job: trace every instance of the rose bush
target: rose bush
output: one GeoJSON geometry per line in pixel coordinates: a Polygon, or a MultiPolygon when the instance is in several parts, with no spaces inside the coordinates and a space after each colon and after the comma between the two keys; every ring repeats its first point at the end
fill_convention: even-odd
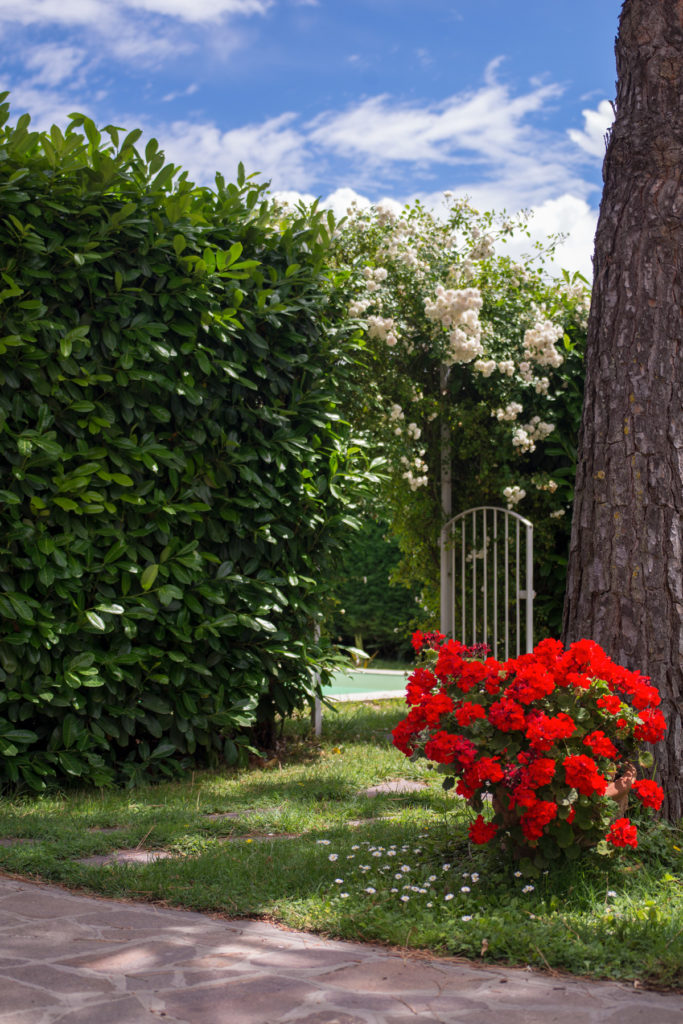
{"type": "MultiPolygon", "coordinates": [[[[476,814],[468,833],[475,844],[495,842],[527,859],[529,868],[542,867],[559,856],[576,857],[582,849],[595,846],[600,853],[611,854],[616,847],[637,846],[637,829],[625,816],[616,818],[616,803],[605,795],[612,780],[627,773],[636,762],[651,766],[653,757],[642,745],[660,741],[666,729],[658,692],[644,676],[613,663],[596,643],[582,639],[565,650],[557,640],[545,639],[530,653],[502,662],[487,656],[485,648],[469,648],[438,633],[412,635],[419,664],[408,679],[406,700],[411,710],[392,732],[394,745],[412,759],[426,757],[445,775],[443,789],[455,788],[476,814]],[[483,812],[489,796],[494,814],[488,821],[483,812]]],[[[664,792],[653,780],[634,781],[632,791],[644,806],[659,810],[664,792]]]]}

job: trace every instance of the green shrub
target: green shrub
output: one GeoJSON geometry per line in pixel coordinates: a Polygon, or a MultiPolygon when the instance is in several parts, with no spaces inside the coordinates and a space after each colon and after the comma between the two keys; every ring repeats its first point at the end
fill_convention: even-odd
{"type": "Polygon", "coordinates": [[[83,115],[73,115],[65,132],[31,133],[27,115],[10,128],[4,102],[0,146],[0,257],[2,330],[0,340],[0,686],[0,780],[40,789],[51,776],[99,783],[135,778],[152,768],[169,773],[185,762],[239,759],[256,727],[267,738],[275,718],[313,699],[324,652],[314,638],[324,572],[367,471],[361,453],[335,411],[335,393],[352,372],[357,343],[353,332],[330,326],[334,287],[322,267],[331,228],[315,210],[284,216],[240,168],[238,185],[216,178],[216,190],[196,187],[165,160],[152,139],[141,156],[134,147],[139,135],[108,126],[103,137],[83,115]]]}

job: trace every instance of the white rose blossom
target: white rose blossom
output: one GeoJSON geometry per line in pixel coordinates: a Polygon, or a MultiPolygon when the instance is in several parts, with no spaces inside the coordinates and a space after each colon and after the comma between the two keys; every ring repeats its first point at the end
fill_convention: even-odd
{"type": "Polygon", "coordinates": [[[503,494],[507,501],[507,507],[511,509],[526,497],[526,493],[523,489],[516,485],[504,487],[503,494]]]}
{"type": "Polygon", "coordinates": [[[482,374],[486,378],[490,377],[497,368],[496,361],[492,359],[490,360],[477,360],[473,365],[474,370],[482,374]]]}
{"type": "Polygon", "coordinates": [[[505,408],[501,408],[492,411],[492,415],[499,421],[511,422],[515,420],[523,410],[523,406],[514,401],[509,403],[505,408]]]}
{"type": "Polygon", "coordinates": [[[525,332],[523,343],[527,355],[540,365],[558,367],[564,362],[563,357],[555,347],[555,342],[564,335],[564,328],[560,325],[554,324],[549,320],[535,322],[534,327],[525,332]]]}
{"type": "Polygon", "coordinates": [[[387,342],[390,335],[393,337],[393,344],[396,344],[396,339],[395,326],[393,318],[387,318],[375,315],[368,316],[368,336],[371,338],[376,338],[387,342]]]}

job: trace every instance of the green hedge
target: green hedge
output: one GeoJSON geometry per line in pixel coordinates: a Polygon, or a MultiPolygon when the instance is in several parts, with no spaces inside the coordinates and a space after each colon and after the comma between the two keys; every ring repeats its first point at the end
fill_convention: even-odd
{"type": "Polygon", "coordinates": [[[165,160],[152,139],[141,156],[134,147],[141,133],[97,128],[81,115],[73,115],[65,132],[31,133],[27,115],[10,128],[4,102],[0,134],[0,316],[0,781],[42,788],[50,777],[100,783],[134,779],[151,768],[170,773],[185,763],[238,760],[256,726],[268,735],[274,718],[310,701],[324,653],[313,637],[326,565],[348,523],[347,509],[368,475],[361,453],[335,412],[335,394],[353,374],[357,342],[330,309],[336,291],[322,269],[331,227],[314,209],[286,219],[240,169],[238,185],[216,178],[216,189],[197,188],[165,160]]]}

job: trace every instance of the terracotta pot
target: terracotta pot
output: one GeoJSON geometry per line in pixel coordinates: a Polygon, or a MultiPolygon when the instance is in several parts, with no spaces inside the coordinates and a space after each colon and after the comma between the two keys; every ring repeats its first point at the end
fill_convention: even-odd
{"type": "Polygon", "coordinates": [[[604,795],[612,800],[617,804],[618,812],[617,817],[621,817],[625,816],[628,804],[628,799],[630,791],[637,778],[637,774],[636,767],[630,763],[624,766],[623,773],[609,783],[604,795]]]}
{"type": "MultiPolygon", "coordinates": [[[[613,818],[624,817],[626,813],[630,791],[637,777],[636,767],[631,764],[625,764],[620,775],[608,784],[604,795],[616,804],[617,810],[613,818]]],[[[509,808],[507,790],[502,786],[495,786],[492,795],[492,807],[494,812],[501,815],[504,827],[512,827],[518,824],[520,816],[524,812],[523,808],[509,808]]],[[[524,844],[516,844],[512,849],[513,855],[517,858],[533,855],[535,848],[524,844]]],[[[578,842],[582,845],[592,845],[586,840],[580,830],[575,829],[575,834],[578,842]]]]}

